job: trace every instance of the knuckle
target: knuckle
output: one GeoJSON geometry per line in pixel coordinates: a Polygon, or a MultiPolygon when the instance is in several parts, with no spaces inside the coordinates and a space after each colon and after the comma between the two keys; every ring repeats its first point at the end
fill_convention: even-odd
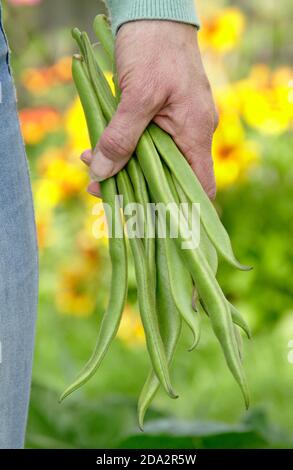
{"type": "Polygon", "coordinates": [[[132,82],[131,87],[124,89],[125,99],[125,106],[133,110],[138,114],[148,114],[160,107],[161,103],[165,101],[165,97],[167,92],[167,85],[162,85],[162,80],[152,72],[145,71],[141,71],[132,82]]]}
{"type": "Polygon", "coordinates": [[[160,92],[155,88],[154,83],[146,82],[142,88],[134,90],[132,94],[132,109],[135,109],[136,113],[143,115],[148,114],[157,108],[158,104],[160,101],[160,92]]]}
{"type": "Polygon", "coordinates": [[[203,100],[198,106],[196,113],[197,120],[202,123],[202,127],[204,125],[209,125],[209,124],[214,122],[214,111],[212,103],[208,100],[203,100]]]}
{"type": "Polygon", "coordinates": [[[121,158],[125,158],[129,156],[133,151],[133,147],[130,139],[126,132],[117,126],[113,127],[108,127],[105,131],[100,140],[99,144],[99,148],[104,155],[109,158],[115,161],[121,158]]]}
{"type": "Polygon", "coordinates": [[[216,198],[217,189],[215,184],[213,184],[207,191],[207,193],[210,199],[213,200],[216,198]]]}

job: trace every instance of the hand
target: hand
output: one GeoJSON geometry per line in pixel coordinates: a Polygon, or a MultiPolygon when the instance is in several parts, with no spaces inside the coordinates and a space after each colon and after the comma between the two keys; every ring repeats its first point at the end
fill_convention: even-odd
{"type": "Polygon", "coordinates": [[[88,192],[99,196],[99,186],[97,182],[114,175],[124,167],[134,151],[141,135],[151,120],[152,120],[171,135],[185,156],[210,198],[215,198],[216,189],[211,152],[213,134],[216,128],[218,120],[209,83],[202,63],[197,40],[197,29],[191,25],[176,22],[147,20],[127,23],[120,28],[116,40],[116,61],[119,84],[122,91],[122,95],[118,110],[106,129],[94,151],[85,151],[81,158],[90,168],[91,175],[94,181],[89,185],[88,192]]]}

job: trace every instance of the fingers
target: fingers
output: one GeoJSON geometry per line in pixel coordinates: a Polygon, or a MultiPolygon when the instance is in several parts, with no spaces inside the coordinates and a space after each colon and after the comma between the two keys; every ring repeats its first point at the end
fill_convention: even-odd
{"type": "Polygon", "coordinates": [[[123,168],[130,158],[134,151],[140,137],[152,118],[151,110],[147,111],[146,107],[141,105],[141,100],[134,95],[123,97],[115,115],[105,130],[96,148],[93,153],[93,157],[90,164],[90,169],[92,173],[97,181],[102,181],[116,174],[123,168]]]}
{"type": "MultiPolygon", "coordinates": [[[[88,186],[87,188],[87,192],[92,195],[96,197],[101,197],[101,191],[99,183],[96,181],[92,180],[88,186]]],[[[84,164],[85,163],[88,166],[90,166],[92,159],[92,151],[90,150],[86,150],[81,156],[80,158],[84,164]]]]}
{"type": "Polygon", "coordinates": [[[87,192],[92,195],[96,197],[101,197],[101,191],[99,183],[95,181],[91,181],[87,188],[87,192]]]}
{"type": "Polygon", "coordinates": [[[89,149],[85,151],[81,154],[80,159],[88,166],[90,165],[92,158],[92,151],[89,149]]]}
{"type": "Polygon", "coordinates": [[[211,145],[207,145],[207,141],[203,141],[201,138],[195,139],[197,138],[190,139],[190,137],[188,142],[188,136],[181,135],[174,140],[180,149],[181,149],[190,165],[210,199],[215,199],[216,193],[216,185],[213,162],[211,152],[211,145]]]}
{"type": "Polygon", "coordinates": [[[215,199],[216,193],[216,185],[212,155],[211,151],[213,134],[213,125],[204,124],[202,122],[190,128],[186,125],[184,130],[179,134],[174,136],[174,140],[184,155],[210,199],[215,199]]]}
{"type": "Polygon", "coordinates": [[[172,135],[175,142],[187,160],[210,199],[214,199],[216,195],[216,185],[212,155],[212,145],[213,135],[218,123],[218,116],[216,111],[213,106],[208,103],[203,103],[198,101],[194,104],[189,103],[185,105],[181,105],[174,108],[164,115],[156,116],[154,121],[167,132],[172,135]]]}

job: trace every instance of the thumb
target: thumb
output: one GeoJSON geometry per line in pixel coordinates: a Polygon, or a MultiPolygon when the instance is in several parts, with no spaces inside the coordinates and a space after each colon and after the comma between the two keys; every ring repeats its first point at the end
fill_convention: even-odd
{"type": "Polygon", "coordinates": [[[105,130],[97,146],[93,152],[93,157],[90,165],[91,175],[98,181],[102,181],[118,173],[126,164],[135,150],[139,139],[152,118],[151,112],[147,110],[145,106],[140,105],[140,99],[136,99],[134,95],[126,96],[122,96],[121,101],[116,112],[111,121],[105,130]]]}

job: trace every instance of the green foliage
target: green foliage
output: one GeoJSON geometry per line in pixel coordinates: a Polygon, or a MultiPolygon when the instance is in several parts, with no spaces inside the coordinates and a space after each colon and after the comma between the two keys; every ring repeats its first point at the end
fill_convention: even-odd
{"type": "Polygon", "coordinates": [[[145,427],[145,432],[138,431],[136,425],[136,410],[135,403],[131,400],[121,396],[110,396],[99,401],[95,400],[86,401],[74,399],[61,407],[57,404],[55,393],[41,386],[34,385],[32,391],[32,405],[30,410],[29,425],[33,424],[33,429],[29,428],[27,443],[28,448],[76,448],[80,449],[93,448],[123,448],[128,449],[143,448],[175,448],[179,449],[190,448],[253,448],[286,447],[286,436],[269,424],[265,413],[261,410],[256,410],[239,423],[234,425],[220,422],[206,421],[188,421],[167,417],[153,413],[153,418],[145,427]],[[58,420],[54,419],[58,414],[58,420]]]}
{"type": "Polygon", "coordinates": [[[241,276],[237,273],[232,275],[226,267],[222,268],[221,277],[225,290],[233,301],[243,303],[243,311],[248,308],[253,326],[260,329],[269,328],[283,316],[292,311],[293,286],[292,281],[293,247],[291,241],[293,237],[293,218],[289,215],[292,211],[293,187],[292,151],[293,137],[288,135],[281,138],[270,138],[268,143],[263,142],[264,148],[264,156],[261,166],[255,169],[250,178],[244,184],[230,189],[220,194],[219,200],[223,212],[222,217],[237,248],[237,256],[254,266],[254,270],[245,277],[241,276]]]}

